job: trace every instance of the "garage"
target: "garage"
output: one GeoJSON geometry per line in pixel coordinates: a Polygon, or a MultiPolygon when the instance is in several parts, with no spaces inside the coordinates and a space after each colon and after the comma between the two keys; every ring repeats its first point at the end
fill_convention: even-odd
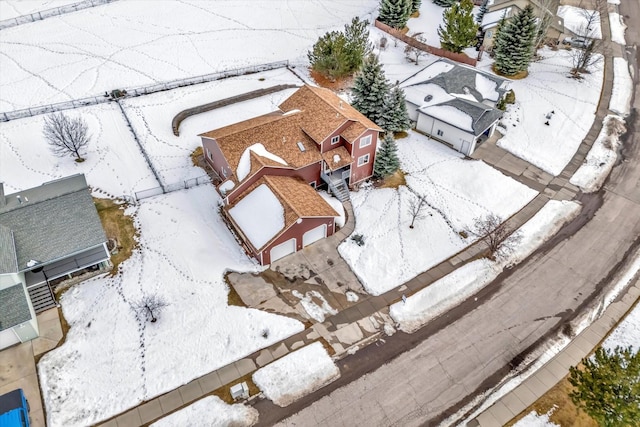
{"type": "Polygon", "coordinates": [[[326,237],[327,229],[327,224],[323,224],[319,226],[304,233],[303,238],[303,248],[313,243],[326,237]]]}
{"type": "Polygon", "coordinates": [[[287,255],[294,253],[296,250],[296,238],[291,239],[286,241],[278,245],[273,247],[270,252],[270,262],[272,263],[281,258],[287,255]]]}

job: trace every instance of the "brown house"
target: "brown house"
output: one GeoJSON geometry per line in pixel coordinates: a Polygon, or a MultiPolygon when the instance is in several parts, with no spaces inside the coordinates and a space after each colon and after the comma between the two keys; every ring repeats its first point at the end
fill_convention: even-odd
{"type": "Polygon", "coordinates": [[[201,134],[206,162],[220,178],[216,187],[224,201],[224,214],[252,254],[264,265],[279,259],[335,232],[334,219],[338,214],[313,188],[326,187],[341,201],[348,199],[348,188],[372,176],[378,137],[380,128],[328,89],[303,86],[281,104],[278,110],[271,113],[201,134]]]}

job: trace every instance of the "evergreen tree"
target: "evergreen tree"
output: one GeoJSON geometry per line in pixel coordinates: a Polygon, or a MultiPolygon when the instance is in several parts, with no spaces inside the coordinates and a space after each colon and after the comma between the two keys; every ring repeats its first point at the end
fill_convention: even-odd
{"type": "Polygon", "coordinates": [[[600,426],[609,427],[619,427],[636,425],[640,419],[640,352],[633,352],[632,347],[623,348],[617,347],[612,351],[599,347],[592,358],[586,358],[581,361],[585,369],[571,367],[569,381],[574,388],[569,395],[573,402],[593,418],[600,426]]]}
{"type": "Polygon", "coordinates": [[[311,65],[312,69],[332,79],[346,75],[349,71],[348,63],[349,63],[346,37],[340,31],[331,31],[320,37],[318,41],[314,44],[313,49],[307,55],[311,65]]]}
{"type": "Polygon", "coordinates": [[[494,43],[495,63],[495,68],[497,72],[504,75],[511,76],[527,70],[533,54],[534,44],[537,28],[533,8],[531,5],[527,5],[521,12],[499,25],[494,43]]]}
{"type": "Polygon", "coordinates": [[[473,12],[473,3],[469,0],[463,0],[459,3],[455,3],[444,11],[443,18],[443,26],[439,26],[438,31],[440,38],[442,48],[452,52],[459,53],[465,48],[473,46],[476,42],[477,26],[474,21],[473,12]]]}
{"type": "Polygon", "coordinates": [[[388,132],[385,136],[376,155],[376,159],[374,165],[374,175],[378,178],[384,178],[396,172],[400,167],[400,162],[397,153],[397,146],[392,133],[388,132]]]}
{"type": "Polygon", "coordinates": [[[476,21],[478,25],[481,25],[484,16],[487,11],[487,4],[488,0],[484,0],[482,3],[476,16],[476,21]]]}
{"type": "Polygon", "coordinates": [[[450,7],[454,4],[458,2],[460,0],[433,0],[433,3],[439,6],[444,7],[450,7]]]}
{"type": "Polygon", "coordinates": [[[410,127],[410,121],[407,109],[404,91],[403,91],[397,83],[386,97],[380,125],[386,132],[400,132],[408,130],[410,127]]]}
{"type": "Polygon", "coordinates": [[[379,62],[375,55],[369,55],[363,65],[361,72],[356,76],[352,90],[353,99],[351,105],[375,123],[380,125],[382,118],[385,106],[385,100],[389,91],[389,83],[379,62]]]}
{"type": "Polygon", "coordinates": [[[312,69],[332,79],[352,74],[361,67],[365,57],[373,50],[368,40],[369,34],[367,21],[361,21],[357,17],[352,20],[351,25],[345,25],[344,32],[335,31],[329,32],[320,37],[314,45],[312,50],[307,53],[312,69]]]}
{"type": "Polygon", "coordinates": [[[345,32],[344,30],[347,46],[347,51],[346,55],[348,60],[348,68],[350,72],[354,72],[360,69],[366,57],[372,52],[373,48],[369,41],[368,21],[361,21],[358,17],[352,18],[351,25],[345,25],[345,32]]]}
{"type": "Polygon", "coordinates": [[[419,11],[422,1],[423,0],[412,0],[411,11],[411,15],[419,11]]]}
{"type": "Polygon", "coordinates": [[[412,0],[381,0],[380,4],[379,19],[382,22],[396,29],[401,29],[405,27],[412,11],[412,0]]]}

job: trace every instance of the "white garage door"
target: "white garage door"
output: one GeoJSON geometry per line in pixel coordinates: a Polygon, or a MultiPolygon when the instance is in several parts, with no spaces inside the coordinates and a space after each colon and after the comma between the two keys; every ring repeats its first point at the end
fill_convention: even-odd
{"type": "Polygon", "coordinates": [[[303,238],[303,247],[306,247],[308,245],[326,237],[327,225],[323,224],[315,228],[304,233],[303,238]]]}
{"type": "Polygon", "coordinates": [[[279,259],[296,251],[296,238],[291,239],[273,247],[270,252],[270,261],[273,262],[279,259]]]}

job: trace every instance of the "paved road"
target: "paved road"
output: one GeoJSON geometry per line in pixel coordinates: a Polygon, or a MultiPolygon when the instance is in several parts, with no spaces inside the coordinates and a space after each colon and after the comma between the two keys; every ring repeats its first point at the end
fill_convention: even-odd
{"type": "MultiPolygon", "coordinates": [[[[289,408],[290,413],[300,411],[282,424],[301,426],[319,425],[426,426],[438,425],[479,392],[495,385],[512,367],[520,364],[540,342],[551,336],[560,334],[568,322],[598,303],[599,296],[613,275],[640,246],[640,133],[637,116],[632,116],[621,161],[615,168],[603,191],[595,195],[580,197],[584,205],[583,214],[557,237],[516,269],[507,272],[473,299],[412,336],[397,334],[380,347],[367,349],[341,361],[341,370],[347,375],[327,390],[311,395],[289,408]],[[361,378],[357,378],[375,360],[387,364],[361,378]],[[399,346],[408,348],[412,349],[393,359],[392,347],[399,346]],[[333,391],[329,396],[318,398],[328,391],[333,391]]],[[[280,419],[277,410],[270,414],[268,403],[255,405],[261,410],[260,425],[268,425],[280,419]]],[[[622,14],[640,21],[638,6],[623,2],[622,14]]],[[[637,30],[627,32],[627,41],[639,42],[637,30]]],[[[640,92],[636,86],[635,108],[639,108],[640,92]]],[[[631,22],[628,28],[640,28],[639,23],[631,22]]]]}

